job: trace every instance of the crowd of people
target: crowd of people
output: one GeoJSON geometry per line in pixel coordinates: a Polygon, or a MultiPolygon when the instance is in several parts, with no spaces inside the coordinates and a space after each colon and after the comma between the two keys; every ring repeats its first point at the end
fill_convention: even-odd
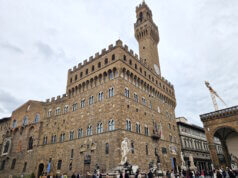
{"type": "MultiPolygon", "coordinates": [[[[132,178],[130,177],[139,178],[157,178],[161,177],[166,178],[164,177],[171,178],[238,178],[238,170],[231,170],[233,169],[227,167],[226,169],[222,168],[218,169],[214,169],[213,171],[208,171],[208,172],[203,170],[199,171],[190,170],[190,169],[179,171],[181,172],[176,172],[172,170],[170,171],[164,171],[160,173],[162,174],[158,174],[158,172],[150,170],[146,173],[139,170],[134,174],[132,174],[128,171],[119,171],[113,176],[114,175],[104,174],[100,173],[100,171],[96,171],[92,174],[88,173],[87,176],[81,176],[80,173],[74,173],[70,176],[65,173],[60,175],[54,176],[56,178],[110,178],[114,177],[119,178],[132,178]]],[[[39,178],[51,178],[51,176],[44,175],[39,178]]]]}

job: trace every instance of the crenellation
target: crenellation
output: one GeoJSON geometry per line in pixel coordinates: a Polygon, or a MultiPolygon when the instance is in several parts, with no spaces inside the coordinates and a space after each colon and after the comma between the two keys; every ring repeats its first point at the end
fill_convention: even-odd
{"type": "Polygon", "coordinates": [[[68,73],[71,73],[72,71],[72,69],[68,69],[68,73]]]}
{"type": "Polygon", "coordinates": [[[78,69],[81,69],[82,67],[82,63],[78,63],[78,69]]]}
{"type": "Polygon", "coordinates": [[[112,50],[113,48],[113,44],[111,44],[108,46],[108,50],[112,50]]]}
{"type": "Polygon", "coordinates": [[[95,59],[98,58],[99,58],[99,52],[95,53],[95,59]]]}
{"type": "Polygon", "coordinates": [[[46,99],[46,103],[49,103],[50,101],[50,99],[46,99]]]}
{"type": "Polygon", "coordinates": [[[122,47],[123,45],[123,43],[120,39],[116,41],[116,46],[118,46],[122,47]]]}
{"type": "Polygon", "coordinates": [[[60,100],[61,98],[61,96],[59,94],[56,99],[56,101],[60,100]]]}
{"type": "Polygon", "coordinates": [[[75,65],[73,68],[73,72],[77,70],[77,67],[75,65]]]}
{"type": "Polygon", "coordinates": [[[107,54],[106,53],[106,48],[104,48],[103,50],[102,48],[101,55],[107,54]]]}
{"type": "Polygon", "coordinates": [[[130,54],[133,56],[134,56],[134,52],[131,48],[130,50],[130,54]]]}
{"type": "Polygon", "coordinates": [[[134,55],[138,62],[138,54],[134,53],[136,54],[134,55]]]}
{"type": "Polygon", "coordinates": [[[92,62],[94,60],[93,56],[90,56],[89,58],[89,62],[92,62]]]}
{"type": "Polygon", "coordinates": [[[86,65],[88,62],[86,58],[83,62],[83,65],[86,65]]]}
{"type": "Polygon", "coordinates": [[[55,97],[52,97],[51,100],[51,102],[54,102],[55,101],[55,97]]]}
{"type": "Polygon", "coordinates": [[[125,43],[124,48],[126,51],[126,52],[130,52],[128,51],[128,47],[125,43]]]}

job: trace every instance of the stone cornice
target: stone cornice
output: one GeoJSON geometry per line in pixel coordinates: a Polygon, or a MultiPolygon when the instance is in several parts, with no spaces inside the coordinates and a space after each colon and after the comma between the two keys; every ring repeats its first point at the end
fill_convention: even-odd
{"type": "Polygon", "coordinates": [[[213,112],[208,113],[200,115],[200,118],[202,122],[206,122],[206,121],[218,119],[232,116],[237,115],[238,115],[238,106],[232,106],[234,107],[227,108],[213,112]]]}

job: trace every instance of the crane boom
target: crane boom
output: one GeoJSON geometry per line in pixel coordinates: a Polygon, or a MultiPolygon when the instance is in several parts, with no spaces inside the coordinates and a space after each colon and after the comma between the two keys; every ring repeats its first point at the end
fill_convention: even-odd
{"type": "Polygon", "coordinates": [[[208,89],[209,89],[210,93],[213,103],[215,110],[216,112],[218,110],[218,106],[216,101],[216,97],[219,98],[224,105],[227,106],[226,104],[222,99],[212,87],[211,87],[209,82],[207,81],[205,81],[205,84],[208,89]]]}

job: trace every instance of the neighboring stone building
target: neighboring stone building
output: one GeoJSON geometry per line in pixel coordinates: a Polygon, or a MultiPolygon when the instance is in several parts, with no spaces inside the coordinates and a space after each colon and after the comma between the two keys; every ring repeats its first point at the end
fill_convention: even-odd
{"type": "Polygon", "coordinates": [[[137,165],[143,170],[148,170],[150,163],[160,160],[162,169],[171,169],[180,164],[180,147],[174,110],[176,106],[174,86],[161,76],[157,45],[159,41],[159,31],[152,19],[152,12],[144,2],[136,8],[137,21],[134,25],[135,36],[139,44],[140,58],[120,40],[116,41],[116,45],[112,45],[91,57],[68,71],[67,89],[65,94],[44,102],[34,101],[28,101],[12,113],[10,135],[4,139],[11,140],[12,144],[7,153],[1,156],[1,167],[0,176],[9,175],[31,174],[33,172],[38,175],[46,171],[50,164],[50,174],[63,173],[70,175],[74,172],[85,174],[94,170],[96,165],[104,172],[110,171],[120,163],[121,157],[120,147],[122,141],[126,136],[130,141],[131,152],[127,157],[131,164],[137,165]]]}
{"type": "MultiPolygon", "coordinates": [[[[209,150],[208,143],[206,139],[205,132],[203,128],[199,126],[193,124],[189,124],[186,118],[182,117],[178,117],[180,118],[176,118],[180,139],[181,145],[181,150],[183,153],[186,166],[188,169],[190,167],[190,163],[189,158],[190,154],[191,154],[194,160],[195,165],[199,171],[203,170],[208,171],[212,170],[211,161],[209,150]]],[[[214,143],[217,151],[218,157],[222,160],[224,160],[222,150],[221,144],[218,138],[216,136],[214,139],[214,143]]]]}
{"type": "Polygon", "coordinates": [[[6,117],[1,119],[0,120],[0,152],[1,154],[3,150],[2,149],[4,140],[6,139],[4,139],[7,135],[8,134],[10,133],[6,131],[9,131],[10,127],[11,118],[10,117],[6,117]]]}
{"type": "Polygon", "coordinates": [[[200,115],[200,117],[203,123],[205,130],[206,135],[208,142],[212,160],[215,167],[217,168],[225,164],[225,166],[230,166],[237,169],[238,167],[238,106],[232,106],[234,107],[227,108],[213,112],[208,113],[200,115]],[[214,137],[218,137],[221,142],[224,155],[225,159],[225,163],[221,162],[218,155],[217,154],[213,140],[214,137]]]}

